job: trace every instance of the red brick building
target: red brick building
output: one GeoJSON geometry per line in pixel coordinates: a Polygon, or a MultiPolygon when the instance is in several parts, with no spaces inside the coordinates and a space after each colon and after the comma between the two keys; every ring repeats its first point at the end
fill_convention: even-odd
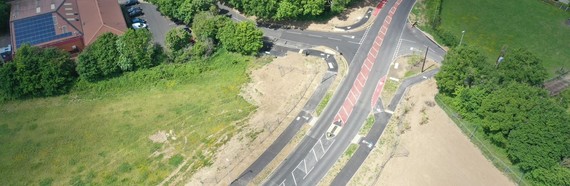
{"type": "Polygon", "coordinates": [[[127,30],[126,23],[122,12],[117,0],[16,0],[11,2],[10,24],[11,42],[15,52],[24,43],[42,47],[57,47],[70,52],[75,52],[80,51],[86,46],[93,42],[98,36],[106,32],[111,32],[119,35],[123,33],[127,30]]]}

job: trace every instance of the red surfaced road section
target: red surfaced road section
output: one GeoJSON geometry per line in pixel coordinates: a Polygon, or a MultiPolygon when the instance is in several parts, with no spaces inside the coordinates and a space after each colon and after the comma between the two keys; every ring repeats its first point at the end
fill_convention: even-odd
{"type": "Polygon", "coordinates": [[[379,98],[380,94],[382,91],[386,80],[386,76],[383,76],[379,81],[377,85],[374,93],[372,99],[371,103],[371,107],[374,108],[379,98]]]}
{"type": "Polygon", "coordinates": [[[377,16],[383,6],[386,4],[387,0],[382,0],[376,7],[376,8],[373,14],[375,16],[377,16]]]}
{"type": "MultiPolygon", "coordinates": [[[[343,127],[348,118],[351,114],[359,98],[373,66],[375,62],[383,42],[383,40],[387,32],[391,22],[393,14],[394,14],[400,4],[402,0],[398,0],[395,4],[390,10],[389,14],[384,21],[381,28],[377,34],[375,38],[372,46],[368,53],[368,55],[364,62],[352,87],[351,88],[349,93],[338,113],[335,116],[334,121],[341,121],[343,127]]],[[[377,101],[384,84],[386,77],[384,76],[379,82],[376,87],[375,91],[372,98],[372,108],[377,101]]],[[[386,0],[382,0],[382,1],[377,8],[377,12],[386,2],[386,0]]]]}

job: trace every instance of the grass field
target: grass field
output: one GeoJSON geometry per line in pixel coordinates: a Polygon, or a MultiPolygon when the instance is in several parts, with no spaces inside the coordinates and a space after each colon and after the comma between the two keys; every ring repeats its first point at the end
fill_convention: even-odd
{"type": "Polygon", "coordinates": [[[538,0],[503,1],[495,0],[444,0],[442,10],[442,27],[450,32],[455,34],[457,38],[461,38],[461,31],[465,29],[464,43],[481,47],[490,60],[494,62],[498,56],[502,47],[505,45],[510,49],[519,48],[526,48],[541,58],[550,75],[554,77],[556,69],[563,67],[570,70],[570,51],[570,26],[566,25],[565,21],[570,18],[570,13],[559,10],[555,7],[538,0]]]}
{"type": "Polygon", "coordinates": [[[252,58],[221,52],[211,59],[207,68],[197,68],[197,64],[163,65],[150,69],[126,74],[118,78],[93,84],[80,83],[70,94],[58,97],[7,102],[0,104],[0,173],[2,185],[81,185],[85,184],[108,185],[156,185],[168,176],[176,167],[186,160],[192,163],[186,167],[193,169],[210,164],[210,152],[221,145],[239,129],[239,121],[247,117],[255,108],[238,95],[241,85],[249,81],[246,70],[252,58]],[[148,137],[161,130],[169,132],[171,129],[176,139],[169,137],[167,143],[153,143],[148,137]],[[152,152],[163,152],[153,157],[152,152]]]}

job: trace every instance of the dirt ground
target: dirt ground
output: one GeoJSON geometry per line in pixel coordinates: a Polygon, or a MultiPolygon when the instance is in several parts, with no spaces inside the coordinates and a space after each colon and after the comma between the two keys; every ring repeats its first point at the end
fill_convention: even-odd
{"type": "Polygon", "coordinates": [[[435,80],[430,79],[410,88],[392,118],[378,145],[358,171],[349,185],[515,185],[483,156],[477,147],[473,144],[468,139],[446,114],[442,109],[435,104],[434,97],[437,92],[435,80]]]}
{"type": "Polygon", "coordinates": [[[362,19],[366,12],[368,8],[370,8],[373,6],[368,6],[364,5],[366,6],[356,7],[352,8],[345,11],[345,13],[334,17],[325,23],[312,23],[308,25],[307,30],[322,31],[333,31],[335,27],[336,26],[340,27],[344,26],[348,26],[353,24],[357,22],[362,19]]]}
{"type": "Polygon", "coordinates": [[[284,57],[275,58],[272,62],[252,71],[250,76],[251,82],[242,88],[242,96],[251,103],[259,107],[255,113],[251,116],[246,126],[217,152],[213,165],[201,169],[190,178],[186,185],[228,185],[244,171],[278,136],[294,118],[293,118],[300,110],[309,97],[316,88],[326,71],[326,66],[322,59],[314,57],[306,57],[300,54],[290,52],[284,57]]]}

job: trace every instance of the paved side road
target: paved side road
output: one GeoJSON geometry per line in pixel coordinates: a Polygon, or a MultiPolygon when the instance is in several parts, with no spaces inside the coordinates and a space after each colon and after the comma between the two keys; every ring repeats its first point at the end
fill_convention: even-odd
{"type": "MultiPolygon", "coordinates": [[[[178,26],[168,18],[164,16],[162,16],[160,12],[159,13],[155,5],[141,1],[141,3],[133,6],[137,7],[141,7],[143,11],[144,15],[140,16],[139,17],[147,21],[148,28],[152,35],[154,42],[158,43],[163,46],[165,46],[165,37],[167,32],[171,29],[178,26]]],[[[119,0],[119,4],[124,4],[126,0],[119,0]]],[[[131,17],[126,17],[127,23],[130,22],[131,17]]],[[[127,27],[131,28],[131,25],[127,25],[127,27]]]]}

